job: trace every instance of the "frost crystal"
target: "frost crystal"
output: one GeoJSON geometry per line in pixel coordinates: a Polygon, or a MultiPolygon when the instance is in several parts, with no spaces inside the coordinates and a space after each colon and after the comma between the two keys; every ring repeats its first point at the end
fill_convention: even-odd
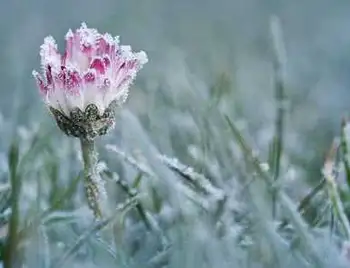
{"type": "Polygon", "coordinates": [[[66,47],[63,56],[58,51],[57,44],[52,36],[46,37],[40,51],[42,70],[42,74],[33,71],[40,92],[46,104],[54,116],[60,128],[68,135],[79,137],[92,138],[96,136],[105,134],[114,124],[113,110],[115,106],[122,103],[126,100],[129,88],[137,73],[148,60],[145,52],[134,53],[130,46],[119,46],[119,37],[113,38],[109,33],[101,34],[95,29],[88,28],[84,22],[81,27],[74,32],[70,29],[66,35],[66,47]]]}

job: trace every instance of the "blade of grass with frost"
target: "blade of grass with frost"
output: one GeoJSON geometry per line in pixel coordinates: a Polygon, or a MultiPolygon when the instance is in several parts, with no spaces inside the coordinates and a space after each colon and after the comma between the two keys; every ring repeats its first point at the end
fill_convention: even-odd
{"type": "Polygon", "coordinates": [[[8,156],[9,169],[10,173],[11,193],[10,201],[11,205],[11,214],[9,222],[9,229],[4,248],[4,254],[2,254],[4,258],[4,268],[10,268],[19,265],[20,261],[20,255],[17,251],[18,242],[19,242],[18,238],[19,218],[19,197],[21,189],[21,178],[18,171],[19,159],[19,151],[18,144],[15,140],[11,145],[8,156]]]}
{"type": "Polygon", "coordinates": [[[43,259],[43,268],[47,268],[51,267],[50,264],[50,251],[49,240],[45,226],[41,225],[39,229],[39,232],[40,240],[43,242],[39,244],[42,246],[40,247],[43,254],[44,255],[43,259]]]}
{"type": "MultiPolygon", "coordinates": [[[[321,257],[318,253],[314,245],[312,237],[308,234],[308,227],[301,217],[291,199],[284,193],[280,191],[276,191],[276,197],[282,206],[284,211],[287,215],[296,228],[297,232],[307,248],[311,251],[313,259],[320,267],[324,267],[321,257]]],[[[261,167],[261,163],[257,157],[253,153],[252,149],[248,145],[243,137],[240,132],[232,122],[229,117],[225,115],[225,118],[232,133],[249,161],[254,165],[255,169],[258,174],[265,182],[271,189],[274,189],[274,181],[261,167]]]]}
{"type": "MultiPolygon", "coordinates": [[[[305,212],[305,211],[310,204],[312,200],[324,187],[326,183],[326,180],[323,178],[320,183],[313,188],[300,202],[297,208],[297,209],[301,214],[302,216],[305,212]]],[[[286,220],[282,221],[279,227],[280,228],[284,228],[288,223],[286,220]]]]}
{"type": "MultiPolygon", "coordinates": [[[[193,202],[206,211],[208,211],[210,206],[208,200],[202,197],[194,191],[191,188],[187,187],[181,183],[173,183],[177,185],[177,189],[183,193],[193,202]]],[[[157,177],[149,168],[135,160],[133,157],[127,155],[126,153],[122,152],[114,146],[108,146],[108,148],[115,152],[120,156],[128,163],[135,168],[146,175],[150,177],[157,177]]]]}
{"type": "Polygon", "coordinates": [[[334,142],[329,152],[323,168],[323,174],[325,178],[328,192],[333,208],[335,216],[338,218],[343,228],[343,231],[348,241],[350,238],[350,224],[348,219],[344,210],[343,204],[340,198],[337,188],[336,179],[334,176],[334,159],[338,146],[339,145],[334,142]]]}
{"type": "Polygon", "coordinates": [[[62,208],[64,204],[64,201],[69,200],[71,200],[72,197],[76,191],[79,183],[81,180],[82,176],[82,172],[80,172],[80,174],[75,177],[70,183],[66,189],[60,194],[58,194],[56,198],[52,204],[50,208],[46,213],[46,214],[51,212],[62,208]]]}
{"type": "Polygon", "coordinates": [[[2,190],[0,192],[0,223],[3,224],[8,220],[10,213],[11,215],[10,206],[11,188],[11,187],[10,183],[6,183],[1,186],[2,190]]]}
{"type": "MultiPolygon", "coordinates": [[[[284,127],[285,101],[285,79],[286,57],[285,48],[283,40],[283,35],[279,19],[276,17],[272,17],[270,21],[270,25],[273,42],[274,51],[275,55],[274,60],[274,81],[275,93],[276,111],[275,132],[273,140],[273,163],[272,167],[274,180],[277,181],[279,177],[280,171],[280,163],[283,149],[284,127]]],[[[274,218],[276,215],[276,198],[274,194],[272,199],[273,206],[272,213],[274,218]]]]}
{"type": "Polygon", "coordinates": [[[139,172],[135,178],[132,184],[132,188],[137,189],[138,189],[142,179],[143,174],[140,172],[139,172]]]}
{"type": "Polygon", "coordinates": [[[350,187],[350,169],[349,154],[348,147],[349,149],[348,142],[349,142],[348,139],[350,136],[350,127],[347,121],[345,119],[342,121],[341,128],[340,147],[341,151],[341,155],[345,170],[346,178],[348,187],[350,187]]]}
{"type": "Polygon", "coordinates": [[[113,248],[100,238],[96,237],[94,240],[94,242],[98,244],[101,247],[115,260],[117,260],[117,254],[113,249],[113,248]]]}
{"type": "Polygon", "coordinates": [[[24,154],[21,158],[18,169],[20,172],[27,168],[27,165],[31,165],[32,159],[36,157],[41,151],[48,147],[50,139],[51,139],[52,135],[54,132],[52,130],[48,131],[42,126],[32,139],[31,144],[27,152],[24,153],[24,154]]]}
{"type": "MultiPolygon", "coordinates": [[[[149,177],[157,178],[158,176],[148,167],[142,163],[141,163],[132,157],[128,155],[124,152],[120,151],[116,146],[112,145],[107,145],[106,148],[115,153],[132,166],[136,169],[144,174],[149,177]]],[[[183,193],[192,201],[200,207],[205,210],[208,211],[210,206],[208,200],[202,197],[196,192],[192,189],[190,187],[186,186],[181,182],[174,181],[173,184],[174,183],[177,189],[183,193]]]]}
{"type": "Polygon", "coordinates": [[[121,159],[128,163],[137,170],[150,177],[152,177],[156,176],[147,166],[142,163],[139,162],[135,159],[119,149],[118,147],[114,145],[108,144],[107,146],[106,144],[106,149],[113,152],[118,155],[121,159]]]}
{"type": "Polygon", "coordinates": [[[118,206],[118,207],[114,212],[114,214],[110,217],[106,219],[99,221],[95,223],[87,230],[81,235],[78,238],[75,242],[62,256],[56,263],[54,266],[54,268],[66,267],[66,263],[77,253],[80,248],[90,237],[98,232],[111,223],[117,218],[131,209],[135,206],[139,197],[135,196],[134,198],[126,200],[125,202],[118,206]]]}
{"type": "Polygon", "coordinates": [[[147,268],[160,267],[165,267],[169,260],[170,251],[170,247],[162,251],[157,254],[148,261],[146,265],[147,268]]]}
{"type": "MultiPolygon", "coordinates": [[[[135,207],[145,225],[148,230],[152,230],[156,232],[162,239],[162,241],[165,241],[164,244],[169,244],[167,240],[161,231],[156,221],[150,213],[149,214],[138,199],[135,207]]],[[[118,175],[114,173],[107,170],[106,171],[105,169],[104,174],[117,184],[129,197],[129,198],[133,198],[139,194],[139,193],[136,187],[130,188],[127,182],[119,178],[118,179],[118,175]]],[[[141,172],[135,177],[134,181],[134,185],[138,186],[140,182],[142,174],[141,172]]],[[[136,159],[135,162],[136,164],[136,159]]]]}
{"type": "Polygon", "coordinates": [[[30,235],[33,228],[35,228],[45,220],[50,214],[56,210],[60,209],[65,200],[70,200],[73,195],[75,192],[77,186],[80,181],[82,174],[80,174],[74,178],[66,189],[54,203],[52,206],[43,212],[41,214],[38,218],[31,220],[28,225],[21,230],[19,232],[18,236],[20,241],[21,241],[30,235]]]}
{"type": "MultiPolygon", "coordinates": [[[[116,174],[112,172],[108,171],[104,171],[104,174],[114,182],[127,194],[129,198],[132,198],[138,195],[138,191],[134,188],[130,188],[127,182],[118,178],[116,178],[116,174]]],[[[135,207],[146,227],[150,230],[151,226],[146,216],[146,213],[144,208],[140,202],[137,202],[136,206],[135,207]]],[[[134,181],[138,180],[139,177],[140,179],[140,173],[142,177],[142,173],[140,172],[134,181]]]]}
{"type": "Polygon", "coordinates": [[[177,159],[173,158],[173,159],[168,157],[164,155],[159,155],[159,158],[161,161],[163,163],[178,174],[185,179],[187,183],[193,185],[194,190],[196,190],[200,193],[204,193],[208,199],[209,198],[215,202],[217,206],[213,218],[214,222],[218,221],[224,210],[225,205],[227,200],[227,196],[223,190],[216,187],[211,183],[209,179],[202,174],[195,172],[193,168],[189,166],[186,166],[177,159]]]}
{"type": "Polygon", "coordinates": [[[158,155],[161,162],[180,175],[190,183],[194,185],[194,188],[198,190],[199,192],[203,192],[210,195],[214,198],[218,198],[218,201],[224,199],[225,195],[224,191],[216,187],[211,183],[209,179],[202,174],[195,172],[193,168],[189,166],[182,164],[179,160],[174,158],[170,158],[164,155],[158,155]]]}
{"type": "Polygon", "coordinates": [[[73,223],[79,221],[79,213],[78,215],[77,211],[54,211],[49,214],[44,218],[40,221],[39,226],[43,225],[44,226],[51,227],[55,228],[53,226],[58,223],[63,222],[66,224],[73,223]]]}

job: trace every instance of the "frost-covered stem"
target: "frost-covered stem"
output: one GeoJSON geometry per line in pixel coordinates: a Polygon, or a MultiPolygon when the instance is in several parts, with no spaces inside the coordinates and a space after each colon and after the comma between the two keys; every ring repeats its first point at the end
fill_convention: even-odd
{"type": "Polygon", "coordinates": [[[95,149],[95,143],[93,140],[83,139],[82,137],[81,142],[82,153],[84,165],[84,184],[85,192],[88,204],[94,215],[96,219],[102,218],[102,213],[100,205],[100,197],[101,193],[100,188],[102,185],[100,182],[101,179],[97,171],[98,155],[95,149]]]}

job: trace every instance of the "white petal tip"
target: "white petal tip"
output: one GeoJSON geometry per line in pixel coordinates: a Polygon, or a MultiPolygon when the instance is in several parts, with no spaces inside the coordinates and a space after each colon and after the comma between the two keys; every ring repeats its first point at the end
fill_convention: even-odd
{"type": "Polygon", "coordinates": [[[35,70],[33,70],[32,73],[33,76],[36,77],[40,74],[35,70]]]}
{"type": "Polygon", "coordinates": [[[73,32],[70,28],[66,34],[65,38],[66,40],[74,36],[73,32]]]}
{"type": "Polygon", "coordinates": [[[148,58],[147,54],[143,51],[141,51],[137,53],[137,57],[141,65],[143,65],[147,63],[148,62],[148,58]]]}

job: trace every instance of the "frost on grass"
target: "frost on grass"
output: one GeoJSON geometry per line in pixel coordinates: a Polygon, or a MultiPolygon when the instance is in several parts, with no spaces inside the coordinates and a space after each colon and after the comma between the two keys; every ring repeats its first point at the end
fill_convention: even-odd
{"type": "Polygon", "coordinates": [[[225,194],[222,190],[215,187],[213,185],[205,176],[194,171],[193,167],[183,165],[179,160],[175,158],[171,158],[164,155],[159,155],[159,157],[160,161],[169,167],[169,168],[179,172],[183,176],[196,186],[202,189],[207,193],[214,199],[218,201],[222,200],[225,196],[225,194]]]}

